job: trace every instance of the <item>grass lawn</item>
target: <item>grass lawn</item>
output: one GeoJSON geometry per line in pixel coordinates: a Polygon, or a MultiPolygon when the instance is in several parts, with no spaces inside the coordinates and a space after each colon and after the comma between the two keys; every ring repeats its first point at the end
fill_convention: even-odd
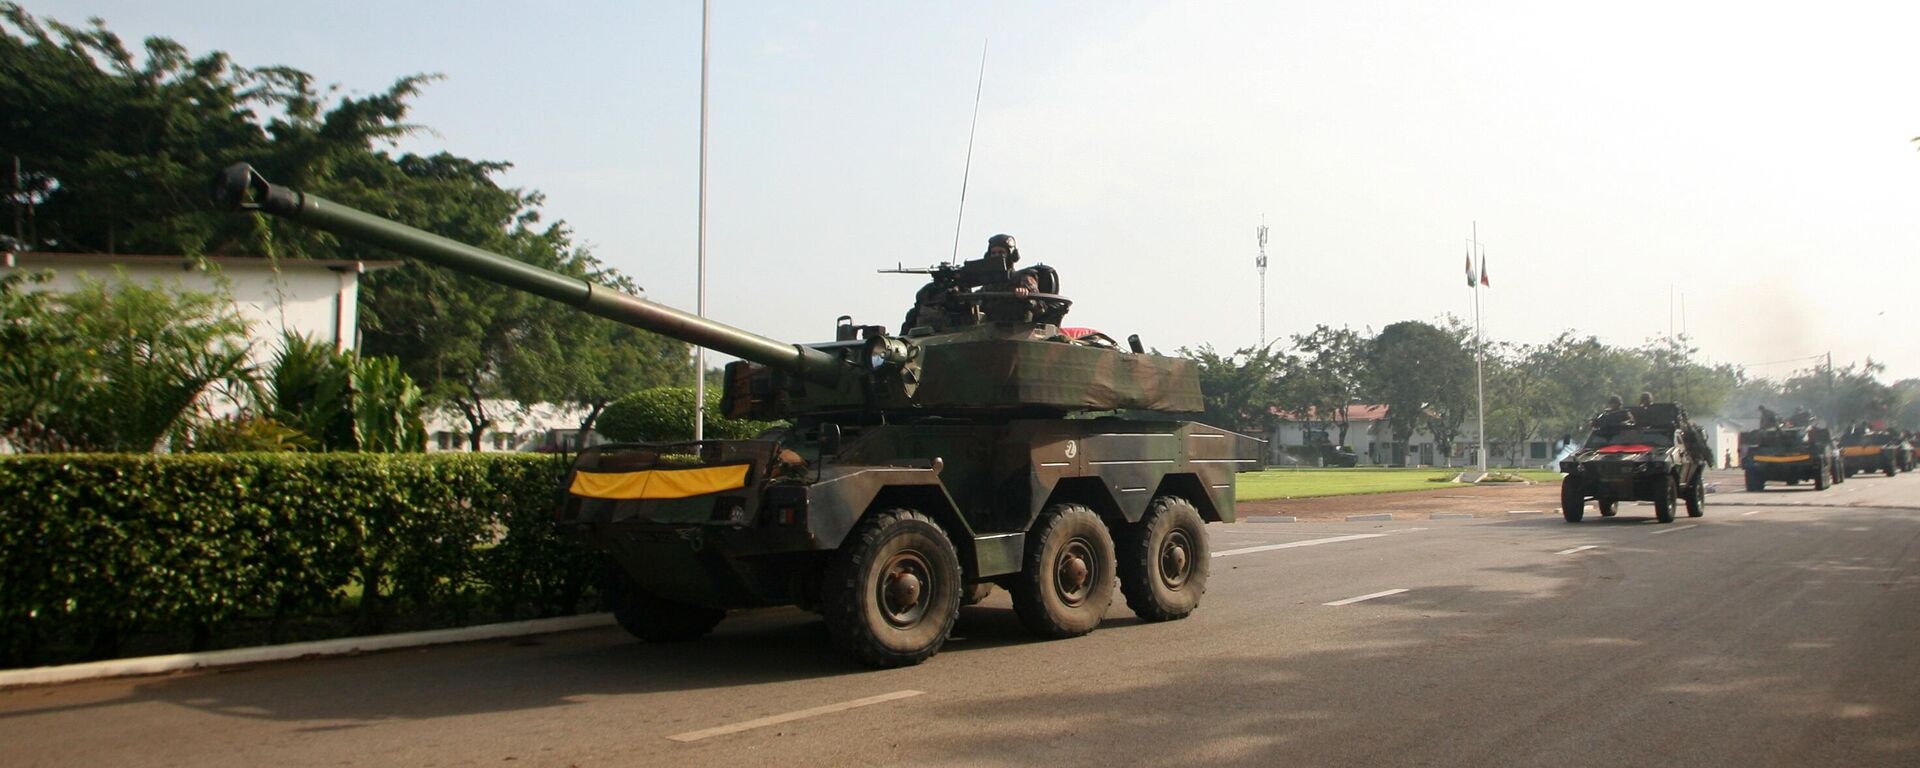
{"type": "MultiPolygon", "coordinates": [[[[1273,469],[1237,475],[1237,499],[1245,501],[1280,498],[1302,498],[1422,490],[1436,490],[1460,487],[1448,482],[1462,470],[1442,468],[1395,468],[1370,467],[1345,469],[1273,469]]],[[[1559,482],[1561,474],[1547,470],[1494,470],[1495,474],[1513,474],[1535,482],[1559,482]]]]}

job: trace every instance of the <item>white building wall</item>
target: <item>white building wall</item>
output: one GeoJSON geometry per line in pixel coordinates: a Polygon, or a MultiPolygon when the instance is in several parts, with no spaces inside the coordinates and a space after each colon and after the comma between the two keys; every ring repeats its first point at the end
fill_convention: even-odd
{"type": "Polygon", "coordinates": [[[258,366],[270,363],[278,350],[283,333],[290,332],[330,343],[342,352],[357,348],[357,283],[360,273],[389,266],[395,262],[346,262],[302,260],[279,260],[277,269],[272,261],[261,258],[212,258],[204,260],[211,270],[185,257],[123,256],[84,254],[10,253],[0,260],[0,274],[16,272],[49,272],[51,277],[37,289],[63,293],[77,290],[86,279],[111,283],[120,276],[142,285],[230,296],[235,311],[249,324],[250,362],[258,366]]]}

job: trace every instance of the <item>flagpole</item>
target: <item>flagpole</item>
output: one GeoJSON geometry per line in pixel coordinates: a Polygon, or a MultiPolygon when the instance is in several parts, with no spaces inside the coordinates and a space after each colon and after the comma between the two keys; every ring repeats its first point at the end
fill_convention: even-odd
{"type": "MultiPolygon", "coordinates": [[[[1483,477],[1488,473],[1487,446],[1484,417],[1485,409],[1484,382],[1484,347],[1481,326],[1480,283],[1476,280],[1473,286],[1475,318],[1475,337],[1478,440],[1479,444],[1479,471],[1483,477]]],[[[1484,251],[1477,241],[1477,220],[1473,224],[1473,238],[1480,257],[1482,274],[1484,277],[1484,251]]]]}
{"type": "MultiPolygon", "coordinates": [[[[699,129],[699,178],[696,311],[699,317],[705,318],[706,278],[707,199],[708,79],[710,27],[710,0],[702,0],[701,75],[699,129]]],[[[704,440],[705,390],[704,346],[695,345],[695,390],[693,436],[695,441],[704,440]]]]}

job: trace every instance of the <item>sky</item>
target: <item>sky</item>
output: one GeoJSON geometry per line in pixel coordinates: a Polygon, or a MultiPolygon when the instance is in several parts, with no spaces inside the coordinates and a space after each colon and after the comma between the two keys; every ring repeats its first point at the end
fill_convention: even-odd
{"type": "MultiPolygon", "coordinates": [[[[1074,305],[1068,321],[1165,351],[1208,344],[1223,352],[1262,343],[1257,226],[1268,225],[1265,340],[1308,332],[1317,324],[1366,328],[1475,313],[1463,271],[1468,238],[1477,230],[1491,285],[1479,295],[1487,338],[1538,344],[1569,330],[1625,347],[1684,331],[1710,362],[1744,365],[1749,375],[1783,377],[1829,353],[1840,367],[1872,357],[1891,379],[1920,377],[1920,150],[1920,3],[1174,2],[712,2],[709,79],[707,315],[750,331],[792,342],[831,340],[836,316],[897,328],[920,279],[876,271],[953,259],[976,257],[994,232],[1015,234],[1025,260],[1053,265],[1074,305]],[[976,82],[982,91],[968,164],[976,82]]],[[[637,279],[652,300],[694,311],[697,289],[701,5],[697,2],[343,2],[324,4],[64,0],[24,3],[30,14],[76,25],[95,15],[126,40],[169,36],[197,54],[222,49],[243,66],[292,65],[349,94],[371,94],[412,73],[444,75],[413,101],[411,121],[431,128],[396,149],[512,162],[502,184],[545,193],[545,218],[564,221],[604,261],[637,279]]]]}

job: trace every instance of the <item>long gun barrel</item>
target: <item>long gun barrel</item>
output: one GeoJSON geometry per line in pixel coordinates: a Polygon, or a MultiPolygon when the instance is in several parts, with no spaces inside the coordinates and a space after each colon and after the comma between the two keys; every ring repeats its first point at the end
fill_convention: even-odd
{"type": "Polygon", "coordinates": [[[835,356],[810,347],[781,342],[569,276],[549,271],[286,187],[272,185],[247,163],[227,167],[216,180],[213,197],[218,205],[237,210],[257,210],[294,220],[356,241],[378,246],[468,275],[550,299],[617,322],[658,333],[696,345],[791,372],[816,383],[833,384],[848,366],[835,356]]]}

